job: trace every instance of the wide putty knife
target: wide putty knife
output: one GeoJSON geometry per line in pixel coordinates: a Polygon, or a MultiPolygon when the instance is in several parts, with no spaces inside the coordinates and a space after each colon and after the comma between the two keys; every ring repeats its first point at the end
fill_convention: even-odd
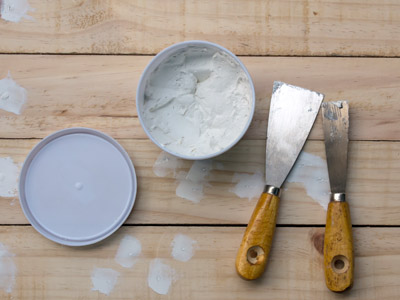
{"type": "Polygon", "coordinates": [[[280,82],[274,82],[269,114],[266,149],[266,187],[257,204],[245,232],[236,260],[236,268],[239,275],[245,279],[252,280],[258,278],[264,272],[274,233],[279,202],[280,190],[282,185],[293,166],[309,134],[317,115],[324,96],[322,94],[280,82]]]}
{"type": "Polygon", "coordinates": [[[331,290],[337,292],[341,292],[351,287],[353,282],[354,265],[353,254],[353,245],[351,224],[349,207],[347,202],[345,202],[345,193],[347,174],[348,134],[349,122],[349,116],[348,103],[344,101],[339,101],[335,102],[327,102],[322,105],[323,127],[330,185],[331,189],[331,199],[328,206],[324,242],[324,261],[326,285],[331,290]]]}

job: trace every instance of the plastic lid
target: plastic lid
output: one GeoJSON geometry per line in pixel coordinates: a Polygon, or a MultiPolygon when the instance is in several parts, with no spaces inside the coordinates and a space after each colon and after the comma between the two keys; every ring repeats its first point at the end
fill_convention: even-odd
{"type": "Polygon", "coordinates": [[[107,237],[117,230],[129,216],[135,201],[137,186],[136,174],[130,158],[123,148],[112,138],[98,131],[86,128],[72,128],[59,131],[47,137],[37,144],[27,157],[22,168],[19,185],[20,201],[25,215],[36,230],[49,239],[64,245],[81,246],[95,243],[107,237]]]}

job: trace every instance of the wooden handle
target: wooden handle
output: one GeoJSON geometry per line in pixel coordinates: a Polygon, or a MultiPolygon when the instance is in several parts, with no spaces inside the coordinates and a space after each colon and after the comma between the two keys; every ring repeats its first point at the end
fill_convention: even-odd
{"type": "Polygon", "coordinates": [[[241,277],[248,280],[252,280],[261,276],[264,271],[270,250],[275,229],[277,213],[279,204],[280,197],[263,192],[256,206],[243,237],[236,260],[236,270],[241,277]]]}
{"type": "Polygon", "coordinates": [[[334,292],[342,292],[351,287],[353,283],[354,264],[353,251],[353,247],[352,228],[348,203],[344,202],[330,202],[328,207],[324,244],[324,256],[325,278],[327,287],[334,292]]]}

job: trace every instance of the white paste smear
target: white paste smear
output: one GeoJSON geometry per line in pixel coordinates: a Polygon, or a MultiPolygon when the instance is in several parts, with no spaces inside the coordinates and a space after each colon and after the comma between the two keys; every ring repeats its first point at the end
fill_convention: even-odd
{"type": "Polygon", "coordinates": [[[244,129],[251,114],[251,101],[252,95],[251,86],[246,74],[235,60],[226,53],[209,47],[195,47],[189,46],[172,54],[167,58],[152,72],[147,80],[142,111],[143,121],[151,134],[157,141],[171,151],[188,156],[197,157],[215,153],[231,145],[244,129]]]}
{"type": "Polygon", "coordinates": [[[94,268],[91,275],[91,278],[93,286],[92,291],[98,291],[104,294],[109,295],[113,289],[117,282],[120,273],[112,269],[106,268],[94,268]]]}
{"type": "Polygon", "coordinates": [[[4,158],[0,157],[0,197],[13,197],[17,195],[18,178],[20,171],[18,165],[13,162],[12,158],[8,157],[4,158]]]}
{"type": "Polygon", "coordinates": [[[17,270],[16,266],[13,260],[14,254],[13,254],[9,252],[4,244],[0,243],[0,289],[4,290],[7,293],[11,293],[14,285],[15,285],[15,277],[17,270]]]}
{"type": "Polygon", "coordinates": [[[288,177],[286,181],[288,182],[301,183],[305,189],[307,194],[316,201],[326,210],[328,206],[330,198],[330,190],[328,173],[326,161],[320,157],[306,152],[302,151],[297,161],[288,177]]]}
{"type": "Polygon", "coordinates": [[[176,170],[181,167],[182,167],[183,163],[184,162],[180,159],[168,153],[163,151],[164,152],[161,152],[156,161],[153,167],[153,172],[159,177],[164,177],[170,174],[172,174],[175,178],[176,174],[176,170]]]}
{"type": "Polygon", "coordinates": [[[235,173],[232,181],[237,183],[233,189],[231,189],[231,192],[234,192],[238,197],[243,198],[248,198],[249,201],[255,198],[259,198],[262,193],[265,186],[265,182],[264,175],[258,172],[253,174],[239,173],[235,173]]]}
{"type": "Polygon", "coordinates": [[[209,185],[208,178],[210,172],[213,168],[214,163],[219,171],[224,168],[223,164],[219,162],[215,163],[211,160],[194,161],[189,171],[190,172],[181,171],[177,172],[177,169],[182,168],[184,164],[182,160],[165,152],[161,152],[156,161],[153,167],[153,172],[160,177],[165,177],[169,175],[178,180],[178,185],[176,189],[176,195],[182,198],[190,201],[194,203],[199,203],[204,196],[204,186],[209,185]]]}
{"type": "Polygon", "coordinates": [[[13,22],[17,23],[18,22],[23,18],[30,20],[34,20],[34,18],[33,17],[28,15],[29,10],[30,11],[34,11],[34,9],[30,6],[28,1],[26,0],[2,0],[0,3],[1,12],[0,14],[1,18],[7,21],[13,22]]]}
{"type": "Polygon", "coordinates": [[[163,263],[161,259],[157,258],[151,261],[150,266],[148,278],[148,284],[150,288],[154,291],[159,294],[166,295],[168,292],[171,285],[176,279],[176,273],[174,269],[167,265],[163,263]]]}
{"type": "Polygon", "coordinates": [[[128,268],[130,268],[134,266],[138,259],[137,258],[140,254],[142,249],[140,241],[136,238],[130,235],[125,235],[122,239],[115,257],[115,261],[123,267],[128,268]]]}
{"type": "Polygon", "coordinates": [[[172,250],[171,254],[173,258],[179,261],[186,262],[190,260],[193,257],[195,250],[194,248],[197,242],[189,237],[185,235],[181,234],[176,234],[178,235],[175,235],[174,239],[171,244],[172,248],[172,250]]]}
{"type": "Polygon", "coordinates": [[[12,78],[9,71],[8,74],[5,78],[0,80],[0,109],[19,115],[22,110],[27,98],[27,93],[25,89],[17,84],[12,78]]]}
{"type": "Polygon", "coordinates": [[[209,174],[212,169],[212,160],[204,160],[202,161],[195,161],[187,174],[185,179],[180,181],[177,187],[176,192],[177,196],[186,199],[195,203],[199,203],[202,198],[203,198],[204,194],[203,189],[204,189],[204,185],[208,184],[207,178],[209,174]]]}
{"type": "Polygon", "coordinates": [[[192,182],[188,180],[182,180],[178,185],[176,191],[176,195],[181,198],[188,200],[194,203],[199,203],[204,196],[203,188],[203,184],[202,183],[198,183],[192,182]]]}

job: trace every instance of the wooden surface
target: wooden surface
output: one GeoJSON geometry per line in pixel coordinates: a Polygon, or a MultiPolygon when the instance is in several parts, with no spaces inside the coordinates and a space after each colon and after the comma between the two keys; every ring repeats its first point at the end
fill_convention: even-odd
{"type": "MultiPolygon", "coordinates": [[[[216,163],[222,163],[225,169],[211,171],[209,176],[211,187],[205,187],[203,198],[198,205],[176,196],[176,179],[171,175],[164,177],[158,177],[154,174],[153,166],[161,150],[149,140],[119,139],[120,143],[128,152],[135,166],[138,177],[139,187],[137,199],[133,212],[126,223],[132,224],[247,224],[258,199],[254,198],[249,202],[247,198],[239,198],[231,191],[236,184],[232,181],[235,172],[252,174],[258,171],[264,173],[265,153],[265,140],[243,140],[229,152],[215,159],[216,163]]],[[[349,166],[347,188],[347,196],[351,207],[353,224],[362,225],[400,225],[400,202],[398,198],[400,191],[400,143],[392,142],[352,141],[349,146],[349,166]]],[[[286,182],[282,195],[277,224],[325,224],[325,212],[315,199],[308,195],[302,184],[286,182]]],[[[25,139],[0,139],[0,157],[10,157],[17,163],[22,163],[28,153],[39,140],[25,139]]],[[[0,200],[0,224],[28,224],[17,201],[13,201],[14,197],[0,200]]],[[[304,151],[325,159],[325,149],[322,141],[307,141],[304,151]]],[[[180,171],[188,171],[193,162],[185,161],[180,171]]],[[[324,167],[316,167],[322,171],[324,167]]]]}
{"type": "MultiPolygon", "coordinates": [[[[110,238],[95,246],[79,248],[72,248],[60,246],[40,236],[30,227],[11,226],[0,228],[0,238],[15,255],[14,261],[20,267],[13,295],[15,299],[144,299],[249,299],[249,294],[255,299],[343,299],[343,295],[333,293],[326,288],[323,273],[323,237],[324,228],[277,228],[269,263],[265,275],[258,280],[250,282],[242,279],[236,274],[234,262],[238,244],[242,239],[243,228],[177,227],[157,227],[125,226],[110,238]],[[147,288],[147,270],[149,262],[155,257],[160,258],[176,270],[180,277],[171,287],[170,293],[165,296],[158,295],[147,288]],[[140,259],[132,269],[122,268],[113,259],[123,234],[133,235],[141,241],[143,251],[140,259]],[[91,290],[90,273],[94,267],[113,268],[122,274],[110,297],[91,290]],[[186,234],[197,241],[197,248],[193,259],[185,263],[176,261],[171,258],[171,241],[176,233],[186,234]]],[[[374,299],[389,300],[396,299],[399,294],[398,280],[400,276],[400,251],[399,247],[400,239],[397,228],[356,228],[354,232],[356,263],[355,275],[356,281],[353,289],[346,294],[345,298],[364,300],[374,299]]],[[[2,299],[7,296],[0,291],[2,299]]]]}
{"type": "Polygon", "coordinates": [[[333,1],[329,0],[285,1],[276,0],[270,1],[256,0],[244,1],[238,0],[228,1],[202,0],[152,1],[108,0],[97,1],[29,0],[35,11],[29,14],[36,20],[17,24],[0,24],[0,51],[8,53],[51,53],[154,54],[173,43],[183,40],[204,39],[224,45],[239,55],[263,55],[392,56],[400,55],[400,3],[395,0],[367,0],[333,1]]]}
{"type": "MultiPolygon", "coordinates": [[[[35,19],[11,23],[0,19],[0,80],[10,71],[12,76],[28,93],[27,108],[18,116],[0,110],[0,157],[9,157],[21,164],[32,147],[48,134],[62,128],[82,126],[98,129],[115,137],[127,151],[137,170],[139,188],[135,206],[125,225],[108,239],[96,245],[80,248],[64,247],[47,240],[30,226],[23,214],[17,197],[0,198],[0,241],[12,253],[17,269],[15,286],[9,294],[0,288],[0,299],[306,299],[400,299],[400,148],[400,5],[398,1],[305,1],[222,1],[182,1],[28,0],[35,11],[27,13],[35,19]],[[256,282],[243,281],[235,272],[235,258],[246,226],[257,200],[241,199],[232,192],[234,173],[264,173],[265,142],[269,103],[274,79],[323,92],[327,101],[348,99],[350,106],[350,136],[347,196],[352,216],[354,240],[355,268],[353,289],[340,296],[325,287],[322,249],[326,212],[299,182],[286,183],[279,211],[275,236],[266,273],[256,282]],[[177,181],[171,176],[157,177],[152,168],[161,151],[147,138],[138,121],[135,104],[136,87],[141,73],[154,54],[173,43],[192,39],[202,39],[218,43],[239,55],[251,74],[256,88],[256,112],[250,128],[242,141],[230,151],[213,161],[225,167],[209,172],[210,186],[205,187],[204,198],[196,204],[176,196],[177,181]],[[180,275],[167,295],[157,295],[147,284],[149,261],[160,257],[180,275]],[[113,260],[123,234],[131,234],[140,240],[143,248],[138,263],[131,269],[122,268],[113,260]],[[113,268],[122,274],[109,297],[92,289],[91,274],[94,267],[113,268]],[[176,233],[186,234],[198,242],[194,257],[184,264],[171,258],[171,241],[176,233]]],[[[325,160],[320,116],[319,115],[304,150],[325,160]]],[[[193,163],[185,161],[179,171],[187,171],[193,163]]],[[[318,166],[318,172],[323,172],[324,166],[318,166]]]]}
{"type": "MultiPolygon", "coordinates": [[[[23,115],[3,114],[0,120],[0,138],[42,138],[54,131],[65,127],[80,126],[95,127],[117,138],[147,138],[137,119],[136,107],[134,103],[136,89],[141,73],[152,57],[144,56],[83,56],[67,55],[63,56],[45,55],[0,55],[0,78],[5,77],[9,69],[14,79],[29,91],[29,101],[23,115]]],[[[266,135],[269,106],[273,80],[279,80],[322,92],[327,102],[339,99],[349,101],[351,126],[349,134],[351,140],[400,140],[400,124],[398,104],[400,100],[400,60],[396,58],[349,58],[317,57],[240,57],[252,76],[256,91],[257,107],[252,125],[246,135],[246,139],[264,139],[266,135]]],[[[323,139],[321,119],[319,115],[310,136],[311,139],[323,139]]]]}

